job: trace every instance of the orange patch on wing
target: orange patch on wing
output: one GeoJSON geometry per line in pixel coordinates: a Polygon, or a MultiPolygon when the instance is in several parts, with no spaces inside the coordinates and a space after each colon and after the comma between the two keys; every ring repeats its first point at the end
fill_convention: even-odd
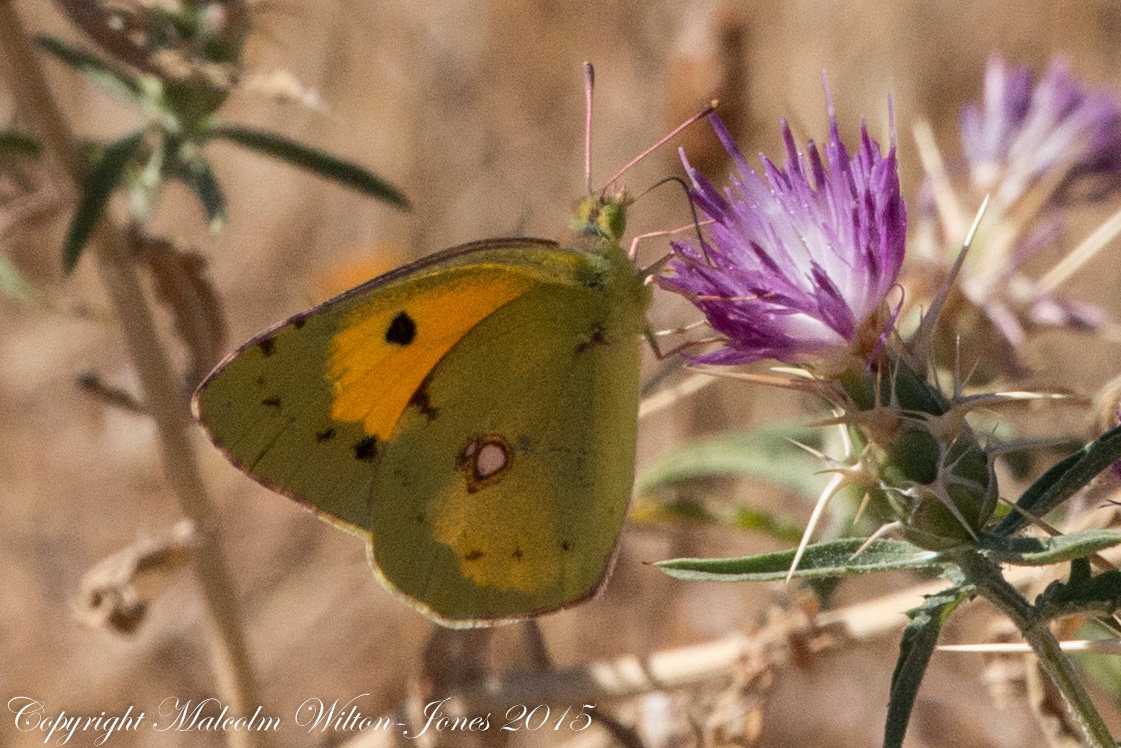
{"type": "Polygon", "coordinates": [[[507,267],[486,265],[450,269],[416,281],[399,290],[386,289],[345,317],[331,342],[325,377],[333,385],[332,419],[347,423],[362,423],[365,433],[388,441],[396,424],[423,381],[439,360],[477,324],[503,305],[520,296],[539,281],[527,273],[507,267]]]}

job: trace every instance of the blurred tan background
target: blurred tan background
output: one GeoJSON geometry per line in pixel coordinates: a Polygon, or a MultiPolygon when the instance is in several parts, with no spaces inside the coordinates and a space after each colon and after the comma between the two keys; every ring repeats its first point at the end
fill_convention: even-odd
{"type": "MultiPolygon", "coordinates": [[[[787,116],[800,138],[826,133],[821,71],[827,70],[843,133],[852,138],[863,115],[877,138],[887,141],[888,96],[893,96],[905,187],[910,198],[921,179],[909,123],[928,116],[952,156],[960,101],[978,96],[984,62],[994,52],[1041,68],[1053,52],[1068,56],[1077,75],[1121,86],[1121,3],[822,0],[726,3],[689,0],[604,3],[429,0],[406,3],[348,0],[262,2],[247,59],[261,73],[286,71],[322,100],[313,110],[242,92],[223,111],[228,120],[272,129],[364,164],[402,188],[415,208],[406,215],[269,160],[218,143],[211,152],[230,199],[231,223],[220,236],[209,235],[197,205],[178,186],[168,190],[155,227],[204,254],[227,308],[232,345],[320,298],[343,279],[353,283],[412,257],[472,239],[506,235],[557,236],[583,186],[583,109],[580,62],[591,59],[597,68],[593,182],[599,187],[617,168],[716,95],[745,152],[779,154],[778,118],[787,116]]],[[[135,638],[82,628],[71,614],[78,583],[90,566],[146,534],[162,534],[180,517],[160,468],[148,419],[108,407],[75,389],[75,378],[92,369],[113,386],[137,387],[116,326],[0,298],[0,695],[32,695],[72,714],[118,713],[130,704],[151,714],[166,695],[195,700],[214,694],[202,621],[188,574],[171,577],[135,638]]],[[[333,529],[239,474],[198,436],[206,480],[222,508],[225,536],[267,711],[285,720],[277,745],[335,745],[336,740],[294,728],[290,718],[304,698],[348,699],[368,691],[368,711],[387,715],[404,699],[432,625],[390,598],[370,575],[361,541],[333,529]]],[[[682,584],[643,564],[676,555],[743,555],[775,546],[745,533],[630,527],[614,577],[601,599],[540,622],[547,642],[560,666],[627,653],[648,653],[748,628],[785,596],[779,587],[682,584]]],[[[761,746],[866,746],[880,743],[897,635],[781,672],[762,714],[761,746]]],[[[917,707],[908,746],[1044,746],[1037,727],[1020,701],[998,712],[980,680],[980,658],[937,655],[917,707]]],[[[722,384],[641,424],[640,461],[698,434],[795,413],[802,401],[767,391],[722,384]]],[[[59,248],[69,207],[53,220],[4,236],[2,248],[29,276],[95,311],[109,308],[87,260],[68,281],[59,277],[59,248]]],[[[80,135],[106,137],[124,132],[133,114],[63,67],[48,61],[51,83],[80,135]]],[[[632,234],[689,222],[681,191],[665,186],[639,201],[630,212],[632,234]]],[[[82,42],[47,1],[15,2],[30,29],[82,42]]],[[[1071,285],[1088,299],[1113,304],[1117,262],[1106,260],[1071,285]]],[[[624,181],[636,192],[681,169],[671,146],[632,171],[624,181]]],[[[112,736],[110,745],[220,745],[221,735],[142,733],[112,736]]],[[[491,659],[496,670],[525,663],[516,626],[497,631],[491,659]]],[[[1073,374],[1088,391],[1116,371],[1117,345],[1104,344],[1087,369],[1073,374]]],[[[705,125],[681,139],[709,168],[724,169],[705,125]]],[[[910,583],[886,576],[844,588],[841,602],[910,583]]],[[[653,316],[659,326],[690,321],[682,305],[660,297],[653,316]]],[[[16,733],[6,712],[0,710],[0,744],[38,745],[42,735],[16,733]]],[[[1077,340],[1042,343],[1041,361],[1054,361],[1077,340]]],[[[791,500],[788,513],[805,518],[809,507],[791,500]]],[[[692,735],[673,732],[669,745],[691,744],[692,735]]],[[[652,261],[665,245],[652,245],[643,255],[652,261]]]]}

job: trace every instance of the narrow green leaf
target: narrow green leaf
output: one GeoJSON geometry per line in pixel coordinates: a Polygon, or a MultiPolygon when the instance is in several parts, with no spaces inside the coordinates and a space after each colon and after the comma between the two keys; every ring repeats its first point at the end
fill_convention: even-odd
{"type": "Polygon", "coordinates": [[[725,478],[756,479],[807,497],[816,498],[829,479],[819,473],[826,467],[820,460],[789,442],[796,441],[819,450],[822,446],[822,431],[798,424],[784,423],[743,431],[728,432],[680,446],[659,457],[646,467],[636,480],[635,493],[639,496],[646,495],[670,485],[698,479],[725,478]]]}
{"type": "Polygon", "coordinates": [[[711,509],[702,502],[691,499],[678,499],[664,500],[643,497],[633,503],[628,517],[631,521],[644,522],[673,522],[728,527],[753,531],[784,543],[799,543],[803,531],[797,523],[782,518],[768,511],[748,506],[729,507],[723,511],[711,509]]]}
{"type": "MultiPolygon", "coordinates": [[[[811,545],[807,547],[794,576],[805,579],[830,577],[882,571],[938,567],[944,563],[943,557],[936,552],[924,550],[904,541],[882,539],[874,541],[858,555],[853,556],[866,540],[858,538],[852,538],[811,545]]],[[[741,558],[709,559],[677,559],[654,564],[674,578],[698,581],[773,581],[785,579],[793,561],[795,549],[741,558]]]]}
{"type": "Polygon", "coordinates": [[[128,165],[143,142],[144,132],[139,130],[109,146],[87,176],[78,206],[69,228],[63,251],[63,265],[66,273],[70,273],[76,265],[89,239],[102,217],[113,191],[121,182],[128,165]]]}
{"type": "Polygon", "coordinates": [[[356,190],[404,209],[411,207],[404,195],[389,183],[362,167],[277,134],[236,126],[213,127],[205,133],[205,137],[225,139],[307,170],[356,190]]]}
{"type": "MultiPolygon", "coordinates": [[[[1023,493],[1016,505],[1034,515],[1041,517],[1059,506],[1103,471],[1121,458],[1121,425],[1107,432],[1078,452],[1062,460],[1047,471],[1023,493]]],[[[997,525],[992,534],[1000,536],[1008,536],[1020,529],[1027,520],[1021,513],[1013,511],[997,525]]]]}
{"type": "Polygon", "coordinates": [[[40,153],[40,146],[38,141],[32,137],[14,130],[2,130],[0,134],[0,155],[11,155],[37,157],[40,153]]]}
{"type": "Polygon", "coordinates": [[[64,63],[86,75],[97,85],[109,93],[122,96],[135,103],[139,103],[143,96],[142,86],[136,78],[117,69],[112,65],[93,54],[78,47],[69,44],[55,37],[45,35],[37,37],[38,45],[64,63]]]}
{"type": "Polygon", "coordinates": [[[1099,551],[1121,544],[1121,531],[1105,529],[1090,529],[1054,537],[1022,537],[1010,538],[985,534],[980,538],[979,547],[987,551],[990,558],[997,562],[1023,566],[1043,566],[1083,558],[1099,551]]]}
{"type": "Polygon", "coordinates": [[[884,748],[901,748],[918,691],[944,623],[960,603],[973,595],[972,586],[951,588],[928,598],[921,606],[908,612],[909,622],[904,629],[900,645],[900,653],[891,680],[890,697],[883,744],[884,748]]]}
{"type": "Polygon", "coordinates": [[[739,529],[750,530],[782,542],[793,543],[799,543],[803,534],[803,528],[797,523],[784,519],[764,510],[747,506],[737,506],[732,511],[728,519],[723,522],[739,529]]]}
{"type": "Polygon", "coordinates": [[[227,202],[223,191],[209,164],[204,158],[197,157],[182,164],[178,175],[196,195],[199,199],[206,214],[211,231],[217,233],[223,228],[226,222],[226,212],[227,202]]]}

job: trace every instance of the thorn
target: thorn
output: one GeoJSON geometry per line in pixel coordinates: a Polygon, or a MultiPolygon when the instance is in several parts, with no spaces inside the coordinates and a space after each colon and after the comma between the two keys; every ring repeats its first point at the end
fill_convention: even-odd
{"type": "Polygon", "coordinates": [[[895,530],[899,529],[904,525],[899,521],[894,521],[883,525],[879,528],[850,556],[850,560],[854,559],[870,546],[874,541],[895,530]]]}
{"type": "Polygon", "coordinates": [[[789,585],[814,532],[828,503],[836,494],[845,483],[845,476],[841,473],[836,473],[827,485],[816,503],[804,533],[798,547],[785,580],[789,585]]]}
{"type": "Polygon", "coordinates": [[[793,445],[802,449],[825,462],[830,463],[834,463],[835,461],[827,455],[817,449],[789,437],[784,437],[784,440],[793,445]]]}
{"type": "Polygon", "coordinates": [[[950,292],[954,286],[982,219],[989,203],[989,196],[986,195],[966,236],[959,254],[929,308],[911,342],[911,354],[918,364],[917,368],[925,370],[934,332],[950,292]]]}
{"type": "Polygon", "coordinates": [[[865,491],[864,495],[853,517],[852,524],[855,525],[860,521],[871,500],[871,494],[867,491],[865,491]]]}

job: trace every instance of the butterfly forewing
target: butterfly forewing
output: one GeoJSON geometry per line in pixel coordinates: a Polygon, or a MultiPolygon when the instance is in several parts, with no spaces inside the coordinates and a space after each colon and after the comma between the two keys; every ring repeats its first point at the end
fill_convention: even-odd
{"type": "MultiPolygon", "coordinates": [[[[554,241],[519,239],[477,242],[453,248],[398,269],[294,317],[256,337],[226,359],[200,386],[193,401],[196,416],[229,459],[259,482],[301,502],[352,529],[366,529],[373,462],[379,435],[366,428],[368,417],[393,425],[427,371],[414,366],[388,365],[406,349],[418,360],[432,350],[427,333],[403,347],[390,329],[397,314],[411,310],[410,302],[430,296],[429,290],[444,288],[449,274],[476,278],[476,285],[500,275],[520,280],[569,275],[563,268],[571,265],[576,254],[557,251],[554,241]],[[354,413],[354,399],[361,394],[361,384],[344,391],[340,410],[340,382],[329,377],[332,360],[339,367],[340,334],[360,326],[360,321],[381,315],[387,318],[385,329],[372,329],[350,370],[367,367],[380,357],[390,359],[373,376],[381,384],[401,384],[399,402],[387,403],[368,398],[361,418],[340,418],[354,413]]],[[[509,295],[492,294],[492,305],[476,305],[474,320],[466,320],[459,307],[443,310],[468,328],[509,299],[509,295]]],[[[427,323],[428,330],[441,330],[448,325],[436,318],[427,323]]],[[[441,341],[448,347],[456,341],[441,341]]]]}

